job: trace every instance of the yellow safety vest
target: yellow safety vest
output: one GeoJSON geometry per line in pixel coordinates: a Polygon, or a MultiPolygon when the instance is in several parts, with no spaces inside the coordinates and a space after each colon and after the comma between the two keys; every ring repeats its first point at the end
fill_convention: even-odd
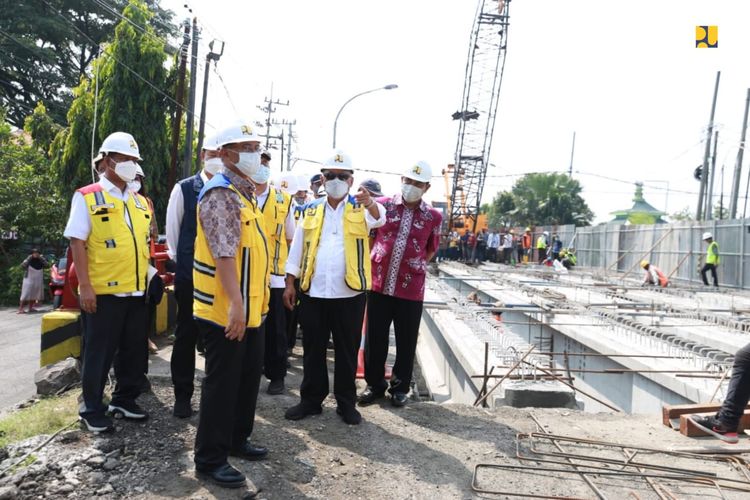
{"type": "MultiPolygon", "coordinates": [[[[369,234],[365,219],[365,208],[355,202],[351,195],[345,202],[343,221],[345,262],[346,270],[345,279],[347,286],[356,291],[365,291],[371,289],[371,270],[370,251],[368,238],[369,234]]],[[[326,198],[321,198],[307,207],[302,224],[303,230],[303,241],[302,266],[300,280],[300,287],[302,291],[308,291],[313,277],[317,252],[324,219],[326,198]]]]}
{"type": "Polygon", "coordinates": [[[270,262],[270,270],[271,274],[279,276],[284,276],[284,266],[286,262],[288,254],[288,247],[286,238],[285,225],[290,205],[291,198],[289,194],[273,187],[269,187],[269,192],[262,210],[263,215],[265,219],[265,233],[268,238],[268,242],[270,262]]]}
{"type": "Polygon", "coordinates": [[[129,293],[146,290],[146,280],[149,263],[149,241],[151,214],[147,201],[143,196],[130,192],[127,203],[108,194],[100,184],[93,184],[77,190],[83,195],[91,222],[91,231],[86,242],[88,261],[88,272],[92,287],[97,295],[106,295],[122,293],[129,293]],[[126,223],[125,216],[126,212],[131,222],[132,228],[126,223]]]}
{"type": "Polygon", "coordinates": [[[708,246],[707,250],[706,263],[709,264],[719,265],[720,261],[719,250],[717,241],[712,241],[708,246]]]}
{"type": "MultiPolygon", "coordinates": [[[[247,199],[223,175],[218,174],[207,183],[199,196],[199,201],[211,188],[229,188],[240,197],[240,218],[241,228],[239,245],[235,257],[236,271],[243,303],[247,328],[255,328],[261,325],[262,318],[268,311],[270,289],[269,258],[265,235],[262,226],[262,214],[255,202],[247,199]]],[[[198,220],[193,269],[194,292],[193,309],[194,317],[225,327],[228,323],[228,316],[230,301],[216,274],[216,262],[208,244],[200,219],[200,203],[197,209],[198,220]]]]}
{"type": "Polygon", "coordinates": [[[546,238],[542,235],[538,237],[536,245],[537,249],[543,249],[547,248],[546,238]]]}

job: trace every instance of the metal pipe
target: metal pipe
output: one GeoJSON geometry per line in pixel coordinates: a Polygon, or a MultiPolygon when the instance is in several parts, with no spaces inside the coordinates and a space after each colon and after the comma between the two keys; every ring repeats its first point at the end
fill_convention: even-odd
{"type": "Polygon", "coordinates": [[[498,388],[501,384],[520,364],[524,362],[525,358],[536,348],[532,345],[528,350],[523,356],[523,357],[516,362],[510,370],[506,373],[504,377],[499,380],[498,383],[483,396],[479,395],[472,406],[477,406],[485,401],[494,390],[498,388]]]}
{"type": "MultiPolygon", "coordinates": [[[[620,409],[593,396],[584,391],[579,388],[576,388],[566,381],[541,367],[537,367],[535,368],[551,376],[555,377],[556,380],[572,389],[576,390],[582,394],[607,407],[617,412],[621,412],[620,409]]],[[[532,364],[522,360],[520,361],[524,363],[533,366],[532,364]]]]}

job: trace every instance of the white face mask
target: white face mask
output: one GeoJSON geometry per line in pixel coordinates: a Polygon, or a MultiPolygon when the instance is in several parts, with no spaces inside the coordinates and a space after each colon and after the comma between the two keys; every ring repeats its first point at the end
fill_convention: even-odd
{"type": "Polygon", "coordinates": [[[325,182],[325,190],[328,196],[336,200],[340,199],[344,197],[348,194],[350,187],[347,181],[345,181],[338,179],[334,179],[325,182]]]}
{"type": "Polygon", "coordinates": [[[408,203],[413,203],[421,199],[424,192],[424,189],[414,186],[410,184],[402,183],[401,188],[402,196],[404,200],[408,203]]]}
{"type": "Polygon", "coordinates": [[[244,175],[251,177],[257,173],[261,166],[260,159],[261,161],[260,153],[256,152],[240,152],[238,161],[235,165],[244,175]]]}
{"type": "Polygon", "coordinates": [[[141,182],[139,180],[135,180],[133,181],[128,183],[128,188],[133,191],[137,193],[141,190],[142,186],[141,182]]]}
{"type": "Polygon", "coordinates": [[[295,197],[294,199],[297,204],[301,205],[305,204],[307,198],[306,197],[295,197]]]}
{"type": "Polygon", "coordinates": [[[114,170],[116,174],[125,182],[130,182],[135,180],[137,171],[137,164],[131,160],[117,163],[116,162],[114,170]]]}
{"type": "Polygon", "coordinates": [[[223,166],[223,162],[222,162],[221,158],[215,157],[213,158],[209,158],[204,161],[204,169],[208,174],[212,175],[216,175],[223,166]]]}
{"type": "Polygon", "coordinates": [[[264,165],[260,165],[258,171],[254,174],[250,176],[252,181],[258,184],[266,184],[270,178],[271,172],[270,168],[264,165]]]}

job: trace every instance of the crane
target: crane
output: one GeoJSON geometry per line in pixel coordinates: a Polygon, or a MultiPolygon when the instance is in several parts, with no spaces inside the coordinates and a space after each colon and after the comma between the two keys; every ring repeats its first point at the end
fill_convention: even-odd
{"type": "Polygon", "coordinates": [[[479,0],[470,40],[461,108],[451,116],[459,125],[454,162],[443,171],[445,177],[452,173],[452,187],[448,201],[448,230],[469,226],[476,231],[481,201],[487,170],[505,61],[508,33],[510,0],[479,0]]]}

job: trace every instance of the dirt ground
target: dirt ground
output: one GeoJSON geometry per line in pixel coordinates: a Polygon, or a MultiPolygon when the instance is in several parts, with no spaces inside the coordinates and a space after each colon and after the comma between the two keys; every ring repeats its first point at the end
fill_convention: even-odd
{"type": "MultiPolygon", "coordinates": [[[[139,399],[153,417],[145,424],[119,422],[115,434],[96,436],[76,430],[64,433],[36,454],[36,463],[0,477],[0,498],[51,498],[228,499],[251,498],[282,499],[306,498],[335,499],[438,499],[499,498],[473,492],[471,486],[474,467],[481,463],[520,465],[516,457],[516,435],[539,430],[529,414],[536,416],[549,432],[658,448],[692,447],[716,444],[716,439],[692,440],[662,426],[659,415],[635,416],[584,413],[572,410],[503,408],[496,410],[415,401],[403,408],[394,408],[387,402],[361,409],[364,419],[360,426],[346,426],[336,414],[334,399],[326,400],[323,414],[292,423],[283,418],[284,410],[297,402],[302,360],[296,355],[287,380],[287,394],[278,397],[265,394],[266,381],[262,382],[253,441],[271,449],[267,461],[249,462],[234,458],[229,460],[249,477],[247,489],[227,490],[196,480],[192,464],[192,450],[198,416],[183,421],[170,416],[173,399],[170,382],[162,376],[152,379],[153,391],[139,399]]],[[[521,493],[596,498],[591,488],[576,474],[482,468],[477,476],[479,488],[521,493]]],[[[659,498],[642,479],[599,476],[592,480],[610,498],[659,498]]],[[[716,471],[718,475],[742,478],[731,466],[712,460],[689,461],[663,455],[648,457],[642,453],[639,459],[653,464],[716,471]]],[[[721,498],[716,489],[679,482],[668,485],[668,490],[677,498],[721,498]]],[[[37,437],[23,446],[8,450],[16,457],[42,440],[37,437]]],[[[557,451],[542,439],[534,444],[538,450],[557,451]]],[[[566,452],[586,453],[585,449],[563,443],[566,452]]],[[[750,498],[750,493],[725,492],[728,498],[750,498]]],[[[609,456],[599,449],[598,454],[624,460],[619,450],[609,456]]],[[[524,462],[532,466],[566,467],[552,464],[524,462]]],[[[522,452],[528,452],[528,442],[522,442],[522,452]]],[[[0,463],[0,471],[13,459],[0,463]]]]}

